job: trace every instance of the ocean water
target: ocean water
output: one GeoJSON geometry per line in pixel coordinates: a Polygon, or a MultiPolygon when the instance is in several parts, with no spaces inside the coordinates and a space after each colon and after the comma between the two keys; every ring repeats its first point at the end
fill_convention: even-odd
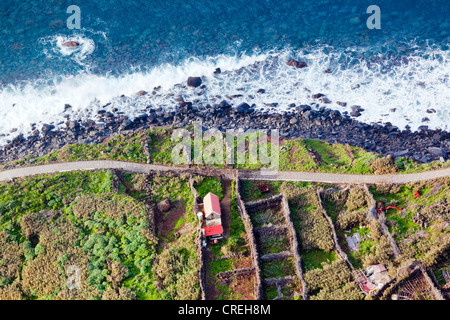
{"type": "Polygon", "coordinates": [[[131,117],[138,115],[148,106],[167,108],[176,108],[176,96],[181,95],[187,100],[206,105],[234,96],[230,101],[234,105],[244,102],[273,111],[288,110],[290,103],[307,104],[317,102],[310,96],[315,93],[324,93],[331,102],[327,107],[348,112],[352,105],[359,105],[365,110],[358,119],[367,122],[391,123],[403,128],[408,124],[414,131],[421,125],[450,130],[450,0],[359,0],[295,0],[195,0],[135,1],[101,0],[96,1],[62,0],[1,0],[0,5],[0,146],[20,133],[29,134],[32,124],[54,123],[61,126],[68,114],[73,119],[92,118],[99,109],[118,109],[131,117]],[[71,15],[65,12],[70,5],[78,5],[81,10],[81,29],[68,30],[66,20],[71,15]],[[367,7],[375,4],[381,8],[381,29],[368,29],[365,22],[369,17],[367,7]],[[204,76],[205,89],[182,88],[179,83],[185,83],[188,76],[204,76]],[[298,69],[287,66],[286,61],[292,58],[308,62],[308,68],[298,69]],[[155,95],[136,97],[138,90],[152,91],[154,87],[161,87],[155,95]],[[74,50],[61,45],[69,40],[78,41],[82,45],[74,50]],[[71,104],[72,110],[64,112],[65,104],[71,104]],[[215,68],[221,68],[222,74],[213,74],[215,68]],[[338,101],[347,103],[346,107],[339,106],[338,101]],[[265,93],[256,93],[263,88],[265,93]]]}

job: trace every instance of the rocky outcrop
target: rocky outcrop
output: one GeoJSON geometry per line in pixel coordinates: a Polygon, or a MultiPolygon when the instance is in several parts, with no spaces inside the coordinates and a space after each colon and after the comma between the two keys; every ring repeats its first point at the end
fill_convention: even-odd
{"type": "Polygon", "coordinates": [[[72,47],[70,48],[77,47],[81,44],[75,41],[68,41],[62,44],[62,45],[66,47],[72,47]]]}
{"type": "Polygon", "coordinates": [[[202,84],[202,80],[201,77],[189,77],[187,81],[187,86],[192,87],[198,87],[202,84]]]}
{"type": "Polygon", "coordinates": [[[321,139],[333,143],[347,144],[385,155],[392,154],[396,157],[407,157],[419,162],[424,162],[446,160],[450,151],[450,133],[440,130],[430,130],[426,128],[416,132],[405,130],[401,131],[396,127],[391,125],[367,124],[354,120],[348,115],[324,107],[315,109],[307,105],[299,105],[288,111],[270,113],[258,110],[248,104],[232,105],[228,100],[224,100],[206,108],[184,101],[182,106],[178,106],[174,111],[150,107],[141,114],[132,120],[116,111],[99,110],[96,119],[84,121],[68,119],[64,125],[46,124],[40,129],[33,125],[31,133],[27,137],[20,135],[11,138],[0,151],[0,161],[4,162],[21,158],[31,154],[42,156],[67,144],[82,143],[100,143],[110,136],[120,133],[130,133],[154,127],[172,125],[176,127],[185,127],[191,125],[195,122],[201,121],[205,128],[214,127],[223,132],[229,129],[258,129],[265,130],[278,129],[282,139],[300,137],[308,139],[321,139]]]}

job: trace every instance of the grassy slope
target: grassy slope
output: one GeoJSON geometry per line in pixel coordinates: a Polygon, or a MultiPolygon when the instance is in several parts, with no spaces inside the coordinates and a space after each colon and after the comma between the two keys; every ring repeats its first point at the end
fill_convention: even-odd
{"type": "MultiPolygon", "coordinates": [[[[162,127],[147,130],[132,134],[117,135],[109,138],[100,144],[76,144],[68,145],[59,150],[51,152],[47,155],[40,157],[29,155],[22,159],[3,164],[6,167],[35,164],[43,164],[57,161],[98,160],[104,159],[129,161],[147,163],[144,147],[148,140],[151,157],[151,163],[156,164],[172,165],[172,152],[179,141],[171,139],[173,131],[173,127],[162,127]]],[[[301,171],[364,174],[373,174],[370,164],[375,159],[380,156],[357,147],[338,144],[330,144],[324,141],[297,138],[289,140],[281,140],[280,145],[280,151],[279,156],[280,170],[287,171],[301,171]]],[[[450,160],[444,163],[436,162],[425,164],[414,163],[411,159],[400,158],[396,162],[398,173],[412,173],[436,169],[450,166],[450,160]]],[[[203,161],[215,167],[226,167],[226,151],[224,147],[220,163],[214,162],[214,153],[210,154],[209,150],[213,145],[213,141],[203,141],[203,161]]],[[[250,165],[247,153],[244,164],[235,164],[234,167],[240,169],[259,169],[264,166],[258,161],[250,165]]],[[[194,159],[194,154],[198,149],[193,143],[190,156],[194,159]]],[[[271,144],[267,143],[269,150],[271,144]]]]}

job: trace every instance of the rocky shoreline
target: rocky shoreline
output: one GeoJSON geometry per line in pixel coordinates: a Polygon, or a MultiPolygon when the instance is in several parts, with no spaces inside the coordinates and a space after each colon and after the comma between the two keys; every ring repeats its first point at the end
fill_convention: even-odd
{"type": "Polygon", "coordinates": [[[307,105],[291,105],[290,111],[276,113],[256,110],[245,102],[233,107],[226,100],[214,106],[198,107],[189,102],[181,101],[175,111],[149,107],[140,115],[134,119],[130,119],[118,112],[114,113],[104,110],[98,111],[97,119],[85,121],[76,121],[68,119],[64,129],[56,129],[54,125],[44,124],[41,130],[34,130],[32,134],[26,138],[22,135],[18,136],[0,150],[0,161],[5,162],[22,158],[28,155],[41,156],[58,149],[67,144],[80,143],[100,143],[108,137],[124,131],[134,131],[141,130],[155,126],[163,126],[172,125],[176,127],[184,127],[197,121],[201,121],[204,127],[209,128],[215,127],[222,131],[229,129],[278,129],[282,138],[290,138],[299,137],[311,139],[319,139],[334,143],[348,144],[385,155],[392,154],[396,157],[407,157],[423,163],[439,160],[447,160],[450,152],[450,133],[439,130],[431,130],[424,126],[420,127],[419,131],[401,130],[389,123],[385,125],[363,123],[337,111],[322,107],[318,111],[307,105]]]}

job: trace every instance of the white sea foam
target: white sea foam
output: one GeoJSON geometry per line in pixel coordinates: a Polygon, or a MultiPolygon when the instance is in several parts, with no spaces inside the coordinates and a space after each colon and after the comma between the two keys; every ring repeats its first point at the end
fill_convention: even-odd
{"type": "Polygon", "coordinates": [[[43,46],[43,52],[47,59],[51,59],[58,58],[67,59],[67,58],[71,59],[80,65],[84,66],[86,65],[83,61],[87,57],[94,52],[95,48],[95,44],[93,40],[85,37],[81,35],[74,35],[69,37],[62,35],[40,38],[40,42],[43,46]],[[63,45],[65,43],[69,41],[74,41],[80,44],[78,47],[67,47],[63,45]]]}
{"type": "MultiPolygon", "coordinates": [[[[19,133],[30,133],[30,123],[52,123],[56,124],[64,122],[64,104],[72,105],[72,119],[93,118],[98,110],[108,103],[110,109],[117,108],[131,117],[142,113],[141,109],[151,104],[155,107],[171,108],[177,105],[175,99],[179,94],[187,101],[197,100],[199,104],[215,103],[234,95],[243,95],[231,99],[234,105],[244,102],[255,104],[258,109],[272,108],[270,103],[279,103],[275,110],[287,110],[290,103],[309,104],[317,101],[311,98],[312,94],[323,93],[333,102],[326,107],[349,112],[352,105],[360,105],[365,110],[359,120],[367,122],[389,122],[402,128],[408,124],[414,130],[421,125],[449,130],[450,103],[449,52],[438,49],[427,49],[405,58],[409,63],[402,63],[389,69],[384,68],[391,61],[383,60],[371,65],[354,54],[335,51],[324,53],[323,48],[293,52],[288,50],[249,55],[211,57],[204,59],[191,58],[178,65],[162,64],[148,71],[135,71],[119,77],[109,75],[101,76],[85,72],[76,76],[58,77],[51,81],[36,81],[0,88],[0,133],[8,135],[0,139],[0,146],[19,133]],[[188,76],[203,76],[206,89],[185,88],[176,84],[185,83],[188,76]],[[286,65],[286,61],[292,57],[308,62],[308,68],[298,69],[286,65]],[[158,86],[162,86],[156,95],[135,96],[139,90],[151,91],[158,86]],[[338,106],[337,101],[347,102],[347,107],[338,106]],[[219,66],[224,72],[220,74],[213,73],[219,66]],[[352,63],[343,64],[341,60],[353,60],[352,63]],[[13,127],[19,129],[14,133],[8,134],[13,127]],[[265,94],[257,93],[258,89],[265,89],[265,94]],[[421,122],[424,117],[430,118],[428,122],[421,122]],[[437,113],[427,113],[432,108],[437,113]],[[329,68],[333,73],[323,72],[329,68]],[[396,112],[390,112],[394,107],[396,112]]],[[[58,46],[69,39],[55,37],[55,49],[52,53],[72,58],[74,54],[58,46]]],[[[94,45],[88,40],[76,38],[87,46],[78,53],[81,62],[94,45]]]]}

